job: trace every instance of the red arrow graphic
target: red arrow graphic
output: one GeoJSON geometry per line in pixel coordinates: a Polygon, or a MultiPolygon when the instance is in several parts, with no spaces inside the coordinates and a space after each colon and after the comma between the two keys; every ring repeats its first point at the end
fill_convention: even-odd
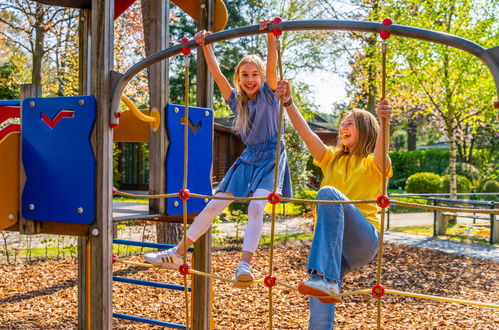
{"type": "Polygon", "coordinates": [[[52,130],[62,118],[73,118],[74,116],[74,111],[68,110],[62,110],[52,119],[48,118],[43,112],[42,115],[42,121],[46,123],[52,130]]]}

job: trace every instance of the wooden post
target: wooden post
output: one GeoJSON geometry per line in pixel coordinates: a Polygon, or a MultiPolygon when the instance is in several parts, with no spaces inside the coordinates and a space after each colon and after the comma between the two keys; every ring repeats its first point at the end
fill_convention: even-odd
{"type": "MultiPolygon", "coordinates": [[[[192,301],[193,309],[192,319],[193,329],[210,329],[211,321],[211,282],[209,278],[197,276],[193,280],[193,303],[192,301]]],[[[197,56],[197,70],[196,75],[197,87],[196,102],[197,106],[204,107],[213,108],[213,79],[210,75],[201,49],[198,47],[197,56]]],[[[212,235],[210,226],[210,230],[196,241],[194,250],[193,263],[197,269],[201,271],[211,273],[211,245],[212,235]]],[[[203,29],[213,31],[214,21],[214,0],[198,0],[199,8],[199,19],[197,23],[198,30],[203,29]]]]}
{"type": "MultiPolygon", "coordinates": [[[[87,317],[88,312],[87,303],[91,303],[87,298],[89,288],[88,283],[90,279],[87,275],[90,269],[87,266],[90,256],[87,252],[87,243],[89,243],[89,236],[79,236],[78,239],[78,329],[86,329],[89,321],[90,321],[87,317]]],[[[79,36],[79,95],[86,95],[90,94],[90,69],[89,64],[90,52],[90,19],[91,11],[87,9],[81,9],[79,19],[79,28],[78,32],[79,36]]]]}
{"type": "Polygon", "coordinates": [[[112,175],[113,171],[112,164],[112,132],[109,123],[111,88],[111,71],[113,67],[114,35],[114,0],[92,0],[91,13],[91,24],[90,91],[96,99],[96,120],[92,137],[96,162],[96,193],[95,197],[96,203],[96,220],[90,231],[90,257],[89,270],[90,300],[89,307],[90,329],[112,329],[112,323],[112,175]]]}
{"type": "MultiPolygon", "coordinates": [[[[20,195],[19,202],[20,200],[19,211],[19,232],[22,234],[28,234],[28,235],[40,233],[41,231],[41,221],[30,220],[26,220],[22,215],[22,194],[26,179],[24,168],[22,161],[22,143],[20,143],[20,185],[20,195]]],[[[21,111],[21,119],[24,111],[29,111],[29,109],[24,109],[22,106],[23,101],[25,98],[36,97],[42,97],[42,86],[34,84],[22,84],[20,93],[21,111]]],[[[21,129],[22,132],[22,126],[21,129]]]]}

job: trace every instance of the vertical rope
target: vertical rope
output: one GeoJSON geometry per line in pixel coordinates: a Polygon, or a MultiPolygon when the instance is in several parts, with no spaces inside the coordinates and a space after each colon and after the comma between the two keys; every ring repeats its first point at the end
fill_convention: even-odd
{"type": "MultiPolygon", "coordinates": [[[[387,143],[388,133],[387,126],[388,122],[386,118],[381,118],[381,128],[380,133],[382,137],[382,149],[383,153],[382,164],[382,195],[386,195],[387,185],[387,176],[386,172],[387,166],[387,143]]],[[[386,208],[382,208],[381,211],[380,234],[380,239],[377,262],[377,285],[381,284],[382,261],[383,255],[384,230],[385,224],[385,216],[386,208]]],[[[384,100],[386,96],[386,54],[387,48],[385,39],[383,39],[382,44],[382,93],[381,100],[384,100]]],[[[377,329],[381,329],[381,297],[377,297],[377,329]]]]}
{"type": "MultiPolygon", "coordinates": [[[[281,135],[282,133],[283,108],[282,96],[280,99],[280,108],[278,124],[277,144],[276,149],[275,165],[273,187],[273,191],[275,194],[277,187],[278,172],[280,159],[281,135]]],[[[272,207],[271,230],[270,237],[269,276],[272,276],[273,272],[274,243],[275,237],[275,222],[276,204],[273,204],[272,207]]],[[[283,73],[281,56],[280,43],[279,39],[276,35],[277,56],[279,72],[279,79],[283,81],[283,73]]],[[[273,304],[272,287],[269,287],[269,328],[273,330],[273,304]]]]}
{"type": "MultiPolygon", "coordinates": [[[[188,55],[185,55],[185,91],[184,95],[185,99],[184,120],[184,149],[183,180],[183,189],[187,189],[188,167],[188,137],[189,119],[188,115],[189,107],[188,109],[189,99],[189,59],[188,55]]],[[[186,234],[187,230],[187,200],[183,199],[183,238],[184,244],[183,265],[187,264],[187,238],[186,234]]],[[[188,284],[187,275],[183,275],[184,279],[185,310],[186,316],[186,329],[190,329],[189,301],[188,284]]]]}

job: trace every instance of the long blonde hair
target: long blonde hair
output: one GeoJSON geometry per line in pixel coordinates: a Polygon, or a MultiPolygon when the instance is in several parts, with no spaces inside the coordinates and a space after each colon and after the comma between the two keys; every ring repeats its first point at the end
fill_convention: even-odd
{"type": "Polygon", "coordinates": [[[262,80],[262,85],[266,79],[266,70],[265,65],[262,59],[259,55],[253,54],[246,56],[240,61],[236,67],[233,79],[235,87],[239,95],[237,107],[237,112],[238,114],[235,121],[235,126],[237,131],[242,135],[246,135],[250,130],[248,117],[248,103],[249,97],[244,90],[240,87],[239,73],[241,66],[250,63],[254,64],[256,66],[262,80]]]}
{"type": "Polygon", "coordinates": [[[352,151],[348,150],[342,143],[341,139],[338,139],[336,147],[336,156],[333,162],[343,156],[352,155],[363,157],[367,157],[369,154],[373,153],[376,145],[376,140],[380,130],[379,123],[372,113],[359,109],[353,109],[347,113],[345,117],[353,113],[358,135],[357,133],[358,138],[355,147],[352,151]]]}

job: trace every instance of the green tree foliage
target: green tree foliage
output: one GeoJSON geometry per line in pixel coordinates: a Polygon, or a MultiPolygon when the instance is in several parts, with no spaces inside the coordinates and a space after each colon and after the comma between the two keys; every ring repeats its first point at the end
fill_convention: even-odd
{"type": "MultiPolygon", "coordinates": [[[[462,159],[468,162],[472,161],[472,151],[477,145],[478,135],[488,131],[488,138],[498,134],[490,120],[496,116],[490,102],[495,98],[495,90],[491,76],[485,65],[471,55],[442,45],[401,38],[390,38],[389,43],[389,95],[399,102],[396,106],[405,105],[407,100],[414,99],[426,105],[415,112],[425,117],[436,127],[445,133],[449,140],[450,151],[449,155],[451,184],[450,189],[451,195],[456,192],[455,167],[458,152],[462,159]]],[[[457,35],[479,43],[485,47],[497,46],[499,39],[497,32],[498,7],[499,3],[469,0],[461,1],[449,1],[433,0],[427,1],[413,0],[403,2],[395,0],[383,3],[382,15],[396,17],[396,23],[435,30],[457,35]]]]}
{"type": "Polygon", "coordinates": [[[12,62],[0,62],[0,99],[19,99],[19,87],[18,78],[19,70],[17,66],[12,62]]]}
{"type": "MultiPolygon", "coordinates": [[[[471,192],[472,186],[472,184],[470,180],[464,176],[458,174],[456,177],[457,177],[457,192],[460,193],[466,193],[471,192]]],[[[449,190],[450,182],[449,175],[444,175],[441,179],[441,186],[442,192],[448,192],[449,190]]]]}

